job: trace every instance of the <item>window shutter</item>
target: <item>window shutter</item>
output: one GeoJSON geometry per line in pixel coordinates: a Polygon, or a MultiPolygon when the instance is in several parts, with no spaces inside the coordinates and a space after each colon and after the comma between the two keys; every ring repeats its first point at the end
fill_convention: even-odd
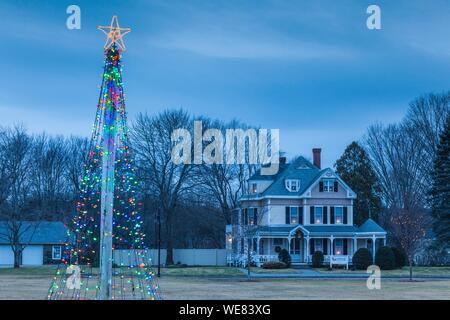
{"type": "Polygon", "coordinates": [[[244,210],[244,225],[248,225],[248,210],[246,207],[244,210]]]}
{"type": "Polygon", "coordinates": [[[290,208],[291,207],[287,206],[285,208],[285,222],[286,224],[290,224],[290,208]]]}
{"type": "Polygon", "coordinates": [[[254,218],[253,216],[254,225],[258,225],[258,219],[257,221],[258,215],[258,210],[259,209],[255,208],[253,210],[254,218]]]}
{"type": "Polygon", "coordinates": [[[323,246],[323,253],[324,255],[328,255],[327,241],[328,240],[324,238],[323,241],[322,248],[323,246]]]}
{"type": "Polygon", "coordinates": [[[343,239],[343,254],[346,255],[348,254],[348,250],[347,246],[348,244],[347,239],[343,239]]]}
{"type": "Polygon", "coordinates": [[[336,239],[333,240],[332,251],[332,255],[335,255],[335,247],[336,239]]]}
{"type": "Polygon", "coordinates": [[[319,184],[319,192],[323,192],[323,181],[320,181],[319,184]]]}
{"type": "Polygon", "coordinates": [[[333,206],[331,206],[330,209],[330,224],[335,224],[335,220],[334,211],[335,207],[333,206]]]}
{"type": "Polygon", "coordinates": [[[323,224],[327,224],[328,222],[328,214],[327,210],[328,208],[329,207],[325,206],[323,208],[323,224]]]}
{"type": "Polygon", "coordinates": [[[347,214],[348,211],[346,206],[344,206],[343,209],[343,223],[346,224],[348,223],[348,219],[347,214]]]}
{"type": "Polygon", "coordinates": [[[334,192],[338,192],[338,181],[334,181],[334,192]]]}
{"type": "Polygon", "coordinates": [[[310,206],[310,224],[314,224],[314,206],[310,206]]]}
{"type": "Polygon", "coordinates": [[[315,247],[314,243],[314,239],[310,239],[310,253],[311,255],[314,254],[315,247]]]}
{"type": "Polygon", "coordinates": [[[298,209],[299,215],[299,219],[298,223],[302,225],[303,225],[303,208],[301,205],[298,209]]]}

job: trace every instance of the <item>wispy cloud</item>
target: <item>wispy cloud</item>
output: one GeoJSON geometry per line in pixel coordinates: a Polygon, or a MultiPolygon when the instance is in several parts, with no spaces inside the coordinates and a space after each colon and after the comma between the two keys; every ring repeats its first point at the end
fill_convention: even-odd
{"type": "Polygon", "coordinates": [[[160,4],[166,11],[171,13],[171,19],[177,22],[169,24],[161,17],[157,17],[158,32],[148,36],[148,43],[153,46],[166,49],[182,50],[207,57],[226,58],[259,59],[341,59],[354,58],[360,53],[354,46],[333,40],[333,33],[329,26],[334,25],[336,18],[327,14],[321,9],[313,8],[306,14],[298,8],[291,8],[295,3],[275,5],[269,1],[262,1],[260,6],[251,6],[247,3],[238,5],[215,4],[203,5],[191,5],[184,3],[177,3],[175,8],[173,4],[160,4]],[[311,33],[312,29],[317,30],[313,38],[311,33]],[[325,34],[317,36],[321,31],[325,34]],[[293,15],[294,10],[297,16],[293,15]],[[311,24],[315,25],[316,29],[311,24]]]}
{"type": "Polygon", "coordinates": [[[257,59],[322,59],[341,59],[354,58],[358,54],[356,50],[349,48],[322,43],[309,42],[298,39],[282,37],[269,37],[262,35],[249,34],[245,35],[228,33],[229,34],[210,32],[196,32],[192,31],[183,33],[165,34],[160,37],[150,40],[151,45],[163,48],[170,49],[184,50],[193,53],[209,57],[226,58],[257,59]]]}

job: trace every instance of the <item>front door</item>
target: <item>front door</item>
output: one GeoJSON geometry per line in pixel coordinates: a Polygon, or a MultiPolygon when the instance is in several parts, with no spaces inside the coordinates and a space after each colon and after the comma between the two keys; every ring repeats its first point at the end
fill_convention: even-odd
{"type": "Polygon", "coordinates": [[[290,251],[291,259],[293,263],[298,263],[302,261],[301,258],[301,252],[302,254],[301,248],[302,248],[301,244],[302,242],[300,238],[295,238],[291,239],[290,247],[290,251]]]}

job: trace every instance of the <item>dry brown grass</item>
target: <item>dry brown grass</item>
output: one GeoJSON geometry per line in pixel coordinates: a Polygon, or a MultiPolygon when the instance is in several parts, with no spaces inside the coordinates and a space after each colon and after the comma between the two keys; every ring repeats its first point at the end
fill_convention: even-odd
{"type": "MultiPolygon", "coordinates": [[[[356,280],[290,279],[261,279],[248,281],[234,277],[225,278],[189,277],[164,277],[159,280],[162,295],[164,299],[450,299],[450,280],[435,280],[411,282],[404,280],[382,280],[382,290],[368,290],[363,279],[356,280]]],[[[51,275],[22,275],[0,274],[0,299],[45,299],[50,285],[51,275]]]]}

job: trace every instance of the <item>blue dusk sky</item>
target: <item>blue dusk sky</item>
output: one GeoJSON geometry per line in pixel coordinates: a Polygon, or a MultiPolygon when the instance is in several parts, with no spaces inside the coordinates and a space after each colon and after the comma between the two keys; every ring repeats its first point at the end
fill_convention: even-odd
{"type": "Polygon", "coordinates": [[[0,41],[2,48],[0,55],[0,95],[1,127],[21,122],[32,132],[46,131],[53,134],[89,135],[94,117],[102,71],[104,35],[96,29],[98,25],[109,25],[112,15],[118,15],[121,26],[134,29],[125,39],[127,50],[123,56],[125,89],[130,120],[137,112],[145,111],[152,115],[166,108],[184,108],[196,115],[206,115],[227,121],[234,118],[256,126],[280,129],[281,147],[291,157],[299,153],[311,157],[311,148],[321,146],[324,166],[331,166],[351,141],[361,139],[369,125],[378,121],[388,123],[399,121],[404,115],[410,101],[425,93],[449,90],[450,75],[450,1],[440,0],[376,1],[355,0],[325,1],[320,0],[270,1],[265,0],[189,1],[162,0],[96,1],[45,1],[1,0],[0,5],[0,41]],[[367,8],[371,3],[381,6],[382,30],[368,30],[366,26],[367,8]],[[76,3],[81,9],[81,30],[66,29],[66,7],[76,3]]]}

